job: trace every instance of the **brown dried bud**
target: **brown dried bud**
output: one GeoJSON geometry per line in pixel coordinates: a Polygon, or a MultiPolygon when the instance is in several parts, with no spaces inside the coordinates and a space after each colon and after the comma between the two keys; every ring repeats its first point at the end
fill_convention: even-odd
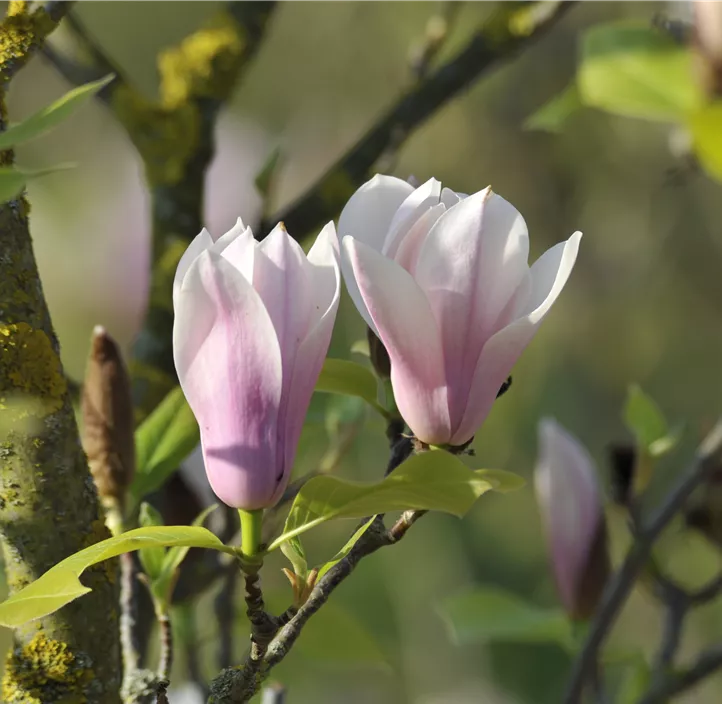
{"type": "Polygon", "coordinates": [[[367,335],[369,347],[370,360],[375,371],[379,378],[384,379],[390,378],[391,366],[389,355],[384,345],[371,328],[367,328],[367,335]]]}
{"type": "Polygon", "coordinates": [[[130,379],[117,342],[100,325],[93,330],[91,348],[83,388],[81,403],[83,424],[82,441],[92,474],[101,499],[114,501],[122,505],[126,490],[132,481],[135,471],[134,423],[130,379]]]}

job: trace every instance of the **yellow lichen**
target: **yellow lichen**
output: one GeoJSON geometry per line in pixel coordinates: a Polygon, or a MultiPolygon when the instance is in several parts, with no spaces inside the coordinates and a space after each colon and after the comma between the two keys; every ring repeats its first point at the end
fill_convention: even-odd
{"type": "Polygon", "coordinates": [[[35,399],[40,403],[22,404],[15,406],[19,420],[31,413],[44,416],[61,408],[67,388],[66,382],[58,356],[45,332],[34,328],[26,323],[22,322],[16,324],[0,325],[0,409],[7,408],[15,397],[35,399]]]}
{"type": "Polygon", "coordinates": [[[228,12],[220,12],[215,16],[210,24],[188,36],[179,45],[161,53],[158,60],[158,65],[161,78],[161,102],[164,107],[172,109],[185,104],[192,98],[201,97],[223,99],[227,97],[233,86],[246,46],[245,38],[242,34],[242,29],[228,12]]]}
{"type": "Polygon", "coordinates": [[[146,169],[148,180],[153,186],[175,184],[182,178],[187,162],[193,154],[197,144],[200,127],[200,117],[197,105],[189,103],[174,109],[170,109],[153,104],[126,86],[120,86],[112,92],[112,102],[114,111],[125,127],[143,159],[146,169]]]}
{"type": "Polygon", "coordinates": [[[26,13],[28,4],[27,0],[10,0],[8,4],[7,16],[21,15],[26,13]]]}
{"type": "Polygon", "coordinates": [[[88,690],[92,685],[95,675],[87,657],[75,654],[66,643],[48,638],[39,632],[26,645],[16,647],[9,653],[2,682],[3,701],[7,704],[46,704],[51,701],[66,704],[85,704],[89,701],[88,690]]]}

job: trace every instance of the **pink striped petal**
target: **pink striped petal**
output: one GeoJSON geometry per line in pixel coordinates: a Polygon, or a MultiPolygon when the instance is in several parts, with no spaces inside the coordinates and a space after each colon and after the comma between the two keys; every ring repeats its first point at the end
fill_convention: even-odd
{"type": "Polygon", "coordinates": [[[396,402],[403,417],[416,436],[424,442],[435,444],[449,442],[450,430],[445,381],[443,371],[443,356],[438,327],[424,294],[409,273],[396,263],[368,246],[349,237],[344,237],[342,247],[359,288],[360,294],[381,340],[388,351],[391,362],[391,376],[396,402]]]}
{"type": "Polygon", "coordinates": [[[338,245],[333,223],[329,223],[322,230],[308,255],[308,260],[312,267],[313,290],[312,295],[312,325],[305,338],[300,344],[293,369],[288,371],[292,376],[290,384],[284,433],[285,474],[272,503],[280,499],[292,469],[299,439],[312,394],[325,359],[330,342],[340,298],[341,280],[338,262],[338,245]]]}
{"type": "Polygon", "coordinates": [[[260,297],[234,266],[217,254],[205,250],[187,272],[177,298],[174,331],[174,354],[176,367],[184,393],[199,423],[206,467],[211,485],[220,499],[229,505],[250,510],[268,506],[278,487],[278,476],[284,474],[283,459],[277,456],[277,424],[282,382],[281,354],[273,325],[260,297]]]}
{"type": "MultiPolygon", "coordinates": [[[[567,241],[554,246],[538,259],[530,270],[530,284],[528,293],[525,288],[519,289],[528,301],[521,316],[495,334],[486,342],[480,355],[471,381],[467,403],[460,423],[453,427],[452,444],[461,445],[468,441],[476,432],[490,411],[500,387],[510,373],[514,365],[534,336],[541,322],[561,292],[570,275],[577,257],[581,233],[576,231],[567,241]]],[[[512,300],[511,305],[516,307],[516,300],[512,300]]]]}
{"type": "Polygon", "coordinates": [[[460,201],[441,216],[425,239],[416,265],[415,278],[426,294],[441,328],[449,396],[449,404],[452,427],[459,425],[469,398],[469,384],[485,343],[503,324],[500,319],[528,269],[528,235],[525,222],[516,209],[501,197],[487,189],[460,201]]]}

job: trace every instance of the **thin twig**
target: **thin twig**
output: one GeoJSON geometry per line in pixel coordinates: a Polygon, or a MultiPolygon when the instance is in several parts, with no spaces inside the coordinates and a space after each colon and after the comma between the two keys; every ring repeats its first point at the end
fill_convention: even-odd
{"type": "Polygon", "coordinates": [[[501,3],[489,25],[475,33],[464,49],[424,80],[412,85],[356,144],[313,185],[304,195],[288,208],[263,222],[260,229],[262,233],[268,233],[278,221],[283,221],[294,237],[301,238],[335,217],[343,204],[356,188],[369,178],[372,167],[394,145],[400,145],[433,114],[476,81],[480,76],[497,68],[541,36],[570,10],[575,2],[560,2],[554,10],[540,20],[536,26],[523,33],[516,33],[510,21],[516,9],[511,4],[501,3]]]}
{"type": "Polygon", "coordinates": [[[137,594],[138,584],[135,557],[134,553],[122,553],[120,557],[121,580],[120,585],[120,635],[124,682],[128,683],[140,664],[140,647],[136,625],[137,619],[137,594]]]}
{"type": "Polygon", "coordinates": [[[653,544],[692,493],[719,464],[722,450],[722,419],[704,440],[699,449],[695,461],[647,524],[640,527],[637,537],[615,577],[609,582],[583,648],[574,665],[567,692],[564,699],[565,704],[579,704],[585,683],[597,660],[598,654],[622,607],[631,592],[640,572],[649,561],[653,544]]]}
{"type": "Polygon", "coordinates": [[[691,689],[706,678],[722,668],[722,642],[703,652],[690,667],[676,672],[671,672],[659,682],[653,685],[649,691],[642,698],[637,704],[666,704],[671,698],[691,689]]]}
{"type": "Polygon", "coordinates": [[[173,640],[172,625],[169,612],[166,611],[158,615],[159,639],[160,653],[158,669],[158,678],[162,681],[169,681],[173,662],[173,640]]]}

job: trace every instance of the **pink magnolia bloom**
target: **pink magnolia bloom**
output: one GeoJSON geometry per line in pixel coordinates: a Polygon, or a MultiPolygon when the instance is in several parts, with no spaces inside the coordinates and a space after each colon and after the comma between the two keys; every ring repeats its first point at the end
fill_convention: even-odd
{"type": "Polygon", "coordinates": [[[553,570],[562,601],[570,616],[588,619],[599,601],[609,570],[606,546],[606,532],[602,498],[593,461],[584,446],[554,420],[544,418],[539,425],[539,453],[534,475],[537,500],[548,542],[553,570]]]}
{"type": "Polygon", "coordinates": [[[198,421],[205,465],[211,487],[224,504],[251,511],[274,505],[282,495],[291,472],[299,436],[310,399],[328,349],[340,295],[337,238],[331,222],[321,232],[307,256],[280,223],[262,243],[255,242],[252,231],[239,220],[234,228],[215,241],[205,229],[192,241],[178,265],[174,286],[175,318],[173,340],[175,365],[182,389],[198,421]]]}
{"type": "Polygon", "coordinates": [[[391,380],[398,407],[415,436],[430,444],[462,445],[470,440],[487,417],[498,391],[566,283],[576,259],[581,233],[576,231],[569,240],[553,247],[528,268],[528,228],[516,208],[488,188],[468,197],[444,188],[434,178],[417,188],[395,177],[377,175],[357,190],[346,205],[339,219],[342,270],[348,290],[362,316],[387,348],[391,362],[391,380]]]}

